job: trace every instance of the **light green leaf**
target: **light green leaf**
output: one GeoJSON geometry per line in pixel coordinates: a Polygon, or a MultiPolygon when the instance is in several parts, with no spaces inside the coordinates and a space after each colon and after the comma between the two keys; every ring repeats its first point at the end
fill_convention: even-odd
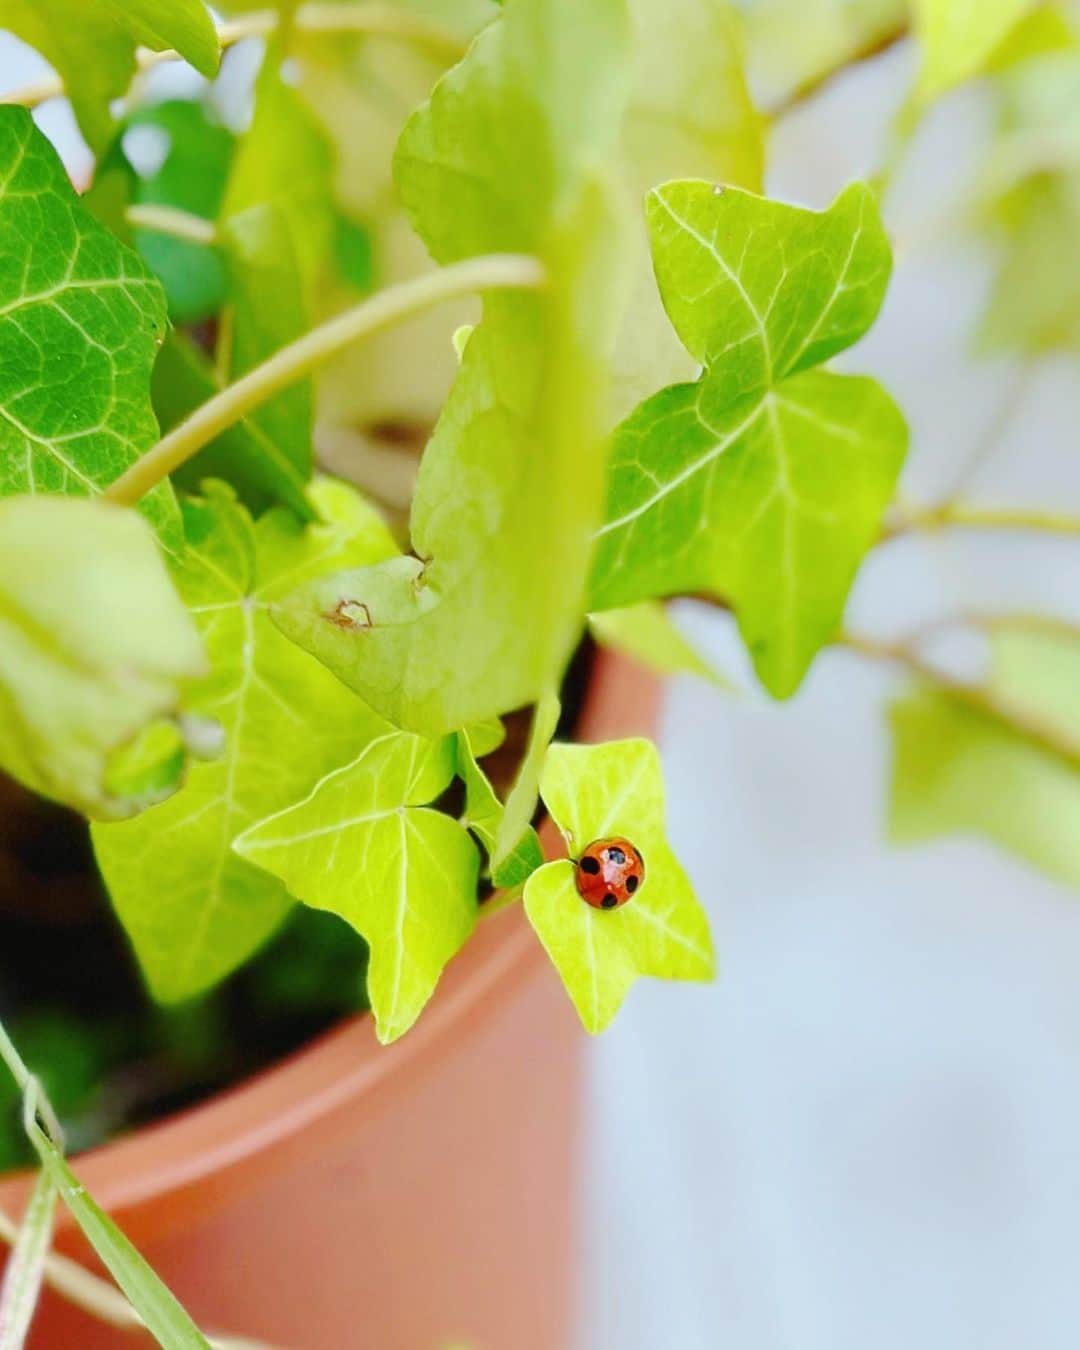
{"type": "Polygon", "coordinates": [[[860,53],[871,51],[905,27],[909,16],[907,0],[756,0],[744,11],[744,25],[754,86],[766,107],[779,106],[797,90],[812,88],[822,77],[849,64],[860,53]]]}
{"type": "MultiPolygon", "coordinates": [[[[134,110],[124,121],[121,132],[105,160],[97,168],[90,204],[112,174],[124,175],[127,199],[132,203],[170,206],[212,222],[218,218],[234,148],[234,137],[200,101],[170,100],[134,110]],[[146,134],[146,130],[167,141],[163,160],[155,171],[140,176],[128,161],[124,147],[127,133],[146,134]]],[[[168,301],[170,317],[177,323],[193,323],[219,313],[227,295],[227,274],[219,249],[157,231],[139,228],[133,231],[134,243],[152,271],[162,280],[168,301]]],[[[104,222],[126,239],[126,225],[107,218],[104,222]]]]}
{"type": "Polygon", "coordinates": [[[646,601],[635,605],[609,610],[589,616],[589,628],[594,639],[604,646],[626,654],[642,665],[663,675],[694,674],[726,690],[732,687],[729,681],[707,662],[676,626],[666,606],[656,601],[646,601]]]}
{"type": "MultiPolygon", "coordinates": [[[[622,152],[626,181],[636,206],[654,185],[675,178],[698,177],[758,191],[762,186],[765,123],[752,103],[745,76],[739,18],[726,0],[630,0],[634,34],[633,91],[624,122],[622,152]]],[[[616,410],[620,416],[660,385],[694,376],[694,365],[666,321],[649,261],[644,218],[634,232],[633,291],[623,320],[615,356],[616,410]]]]}
{"type": "Polygon", "coordinates": [[[904,419],[884,391],[870,379],[810,370],[865,334],[880,308],[890,269],[889,249],[871,189],[856,183],[843,191],[829,210],[818,213],[695,181],[667,184],[650,194],[648,209],[657,277],[668,314],[690,353],[706,367],[698,383],[668,387],[644,403],[617,428],[611,454],[607,519],[598,534],[590,607],[599,611],[673,593],[709,591],[731,603],[760,678],[773,695],[784,698],[797,688],[818,648],[835,634],[858,563],[876,536],[907,446],[904,419]]]}
{"type": "Polygon", "coordinates": [[[540,777],[546,754],[559,722],[561,707],[559,699],[554,693],[546,693],[539,700],[534,710],[527,746],[514,783],[508,795],[503,816],[498,826],[492,857],[493,874],[502,872],[506,863],[520,848],[522,837],[527,830],[537,805],[540,777]]]}
{"type": "Polygon", "coordinates": [[[239,142],[222,207],[223,218],[229,220],[257,207],[271,207],[284,221],[292,242],[289,258],[295,257],[308,300],[327,262],[335,216],[332,189],[334,164],[328,138],[303,97],[282,79],[280,68],[281,53],[275,44],[269,45],[256,85],[254,114],[251,126],[239,142]]]}
{"type": "Polygon", "coordinates": [[[0,1350],[22,1350],[33,1319],[44,1278],[45,1264],[52,1241],[57,1190],[51,1176],[43,1171],[37,1177],[20,1226],[18,1238],[7,1261],[0,1293],[0,1350]]]}
{"type": "MultiPolygon", "coordinates": [[[[494,747],[485,741],[483,723],[474,728],[467,728],[457,734],[457,771],[464,784],[466,795],[464,822],[481,842],[490,857],[494,852],[496,837],[504,817],[504,809],[478,759],[494,747]]],[[[504,859],[490,868],[494,885],[511,888],[520,885],[528,875],[544,862],[543,853],[536,831],[527,823],[504,859]]]]}
{"type": "Polygon", "coordinates": [[[6,770],[31,788],[98,818],[116,817],[138,809],[139,802],[111,793],[107,774],[112,753],[132,741],[148,723],[177,711],[183,680],[201,675],[207,668],[198,635],[171,584],[148,525],[137,513],[100,502],[42,497],[19,497],[0,501],[0,760],[6,770]]]}
{"type": "Polygon", "coordinates": [[[211,1350],[210,1344],[197,1328],[181,1305],[127,1238],[87,1192],[57,1148],[39,1127],[34,1127],[31,1137],[44,1169],[87,1240],[162,1350],[211,1350]]]}
{"type": "MultiPolygon", "coordinates": [[[[0,319],[0,496],[22,493],[97,494],[158,439],[149,396],[150,370],[166,324],[162,289],[135,253],[115,239],[81,204],[53,148],[23,108],[2,107],[0,119],[0,319]]],[[[141,508],[170,550],[179,550],[183,540],[172,488],[163,483],[144,499],[141,508]]]]}
{"type": "MultiPolygon", "coordinates": [[[[890,710],[894,751],[889,827],[892,840],[909,844],[952,833],[980,834],[1070,886],[1080,887],[1080,774],[1072,758],[1052,751],[1003,719],[970,707],[944,692],[925,688],[899,699],[890,710]]],[[[1080,641],[1075,636],[1006,628],[995,633],[992,687],[997,696],[1073,748],[1080,744],[1080,641]]]]}
{"type": "Polygon", "coordinates": [[[922,49],[922,63],[916,91],[917,98],[928,101],[981,72],[1009,33],[1034,5],[1034,0],[912,0],[915,33],[922,49]]]}
{"type": "Polygon", "coordinates": [[[37,50],[51,63],[63,80],[82,132],[92,149],[101,150],[110,138],[113,124],[108,106],[127,91],[135,71],[135,49],[139,44],[156,51],[175,49],[207,78],[216,74],[219,58],[219,43],[213,19],[202,0],[81,0],[0,0],[0,27],[8,29],[37,50]]]}
{"type": "Polygon", "coordinates": [[[250,824],[296,800],[329,770],[355,757],[386,726],[313,660],[282,638],[268,619],[268,606],[293,583],[334,564],[377,560],[393,552],[393,542],[375,512],[343,485],[322,481],[312,489],[326,523],[304,527],[285,509],[269,512],[254,523],[222,485],[208,485],[206,497],[184,506],[191,548],[177,571],[178,584],[204,636],[213,672],[195,688],[188,702],[193,711],[221,722],[227,736],[223,755],[212,762],[192,765],[184,789],[132,822],[93,830],[95,850],[116,909],[130,937],[155,997],[166,1002],[182,1000],[210,987],[246,959],[276,927],[293,902],[279,882],[231,852],[232,839],[250,824]]]}
{"type": "Polygon", "coordinates": [[[458,821],[424,806],[443,790],[455,772],[454,738],[434,742],[401,733],[392,733],[372,742],[353,760],[324,777],[304,800],[252,826],[234,844],[241,856],[276,875],[304,903],[340,915],[364,937],[369,946],[368,993],[380,1041],[392,1042],[410,1028],[432,994],[445,965],[469,937],[476,919],[478,858],[476,846],[458,821]]]}
{"type": "Polygon", "coordinates": [[[998,251],[998,265],[990,297],[977,329],[977,347],[984,352],[1021,352],[1029,354],[1080,349],[1080,281],[1074,268],[1062,266],[1080,227],[1080,56],[1074,48],[1053,52],[1006,71],[997,82],[1001,106],[998,137],[981,170],[986,184],[981,216],[998,251]]]}
{"type": "Polygon", "coordinates": [[[528,917],[556,967],[588,1031],[597,1033],[611,1021],[636,978],[646,975],[683,980],[711,980],[715,973],[715,960],[707,920],[689,881],[666,841],[662,776],[658,753],[649,741],[634,739],[595,746],[552,745],[540,784],[543,800],[567,839],[571,859],[550,863],[533,873],[525,884],[524,903],[528,917]],[[590,842],[613,837],[625,837],[638,849],[644,861],[645,879],[636,894],[620,908],[608,911],[592,908],[577,894],[574,860],[590,842]]]}
{"type": "Polygon", "coordinates": [[[412,552],[426,562],[406,587],[399,575],[390,605],[379,569],[327,582],[293,595],[274,614],[283,631],[315,654],[386,717],[411,730],[435,735],[531,702],[560,683],[562,669],[579,635],[590,538],[602,499],[604,362],[614,340],[620,248],[609,192],[593,171],[613,147],[619,130],[625,20],[619,0],[518,0],[472,44],[467,57],[441,80],[431,100],[407,121],[396,158],[401,193],[433,255],[441,262],[501,249],[538,253],[549,269],[543,293],[489,295],[483,320],[469,339],[457,379],[422,462],[411,518],[412,552]],[[369,623],[348,629],[326,619],[343,605],[365,606],[369,623]]]}

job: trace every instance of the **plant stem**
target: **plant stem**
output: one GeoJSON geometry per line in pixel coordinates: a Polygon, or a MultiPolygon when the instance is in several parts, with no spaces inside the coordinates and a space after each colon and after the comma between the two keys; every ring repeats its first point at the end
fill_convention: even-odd
{"type": "Polygon", "coordinates": [[[151,230],[200,245],[213,245],[217,239],[217,229],[213,222],[188,212],[170,206],[151,204],[135,204],[128,207],[124,213],[127,223],[136,228],[151,230]]]}
{"type": "Polygon", "coordinates": [[[1000,723],[1051,754],[1064,760],[1073,768],[1080,770],[1080,741],[1062,732],[1060,728],[1044,721],[1025,708],[1018,706],[987,686],[957,679],[928,662],[907,642],[886,642],[861,635],[843,632],[837,640],[838,644],[868,658],[898,664],[917,677],[932,685],[954,700],[1000,723]]]}
{"type": "Polygon", "coordinates": [[[493,289],[537,289],[545,283],[545,271],[539,260],[525,255],[506,254],[475,257],[392,287],[338,315],[284,347],[195,410],[107,488],[103,497],[121,504],[134,504],[159,482],[225,430],[284,388],[296,383],[351,343],[441,302],[493,289]]]}
{"type": "MultiPolygon", "coordinates": [[[[293,18],[296,31],[314,34],[345,33],[391,37],[423,47],[449,62],[457,61],[464,53],[467,44],[457,34],[426,18],[407,11],[399,5],[371,0],[357,0],[353,3],[312,3],[301,5],[293,18]]],[[[269,35],[278,26],[278,14],[266,9],[219,26],[218,34],[222,51],[247,38],[269,35]]],[[[63,82],[53,74],[0,96],[0,102],[33,108],[65,93],[63,82]]],[[[138,73],[142,73],[160,64],[182,59],[175,50],[155,51],[139,49],[136,56],[138,73]]]]}
{"type": "Polygon", "coordinates": [[[842,61],[822,71],[816,72],[786,93],[766,111],[766,116],[774,122],[809,101],[836,78],[857,65],[873,59],[900,43],[909,35],[909,23],[905,20],[874,36],[862,46],[847,54],[842,61]]]}
{"type": "Polygon", "coordinates": [[[882,541],[917,531],[931,532],[947,528],[955,528],[1031,532],[1071,536],[1080,534],[1080,515],[1040,509],[972,506],[957,502],[946,502],[935,507],[906,509],[883,529],[882,541]]]}
{"type": "Polygon", "coordinates": [[[0,1023],[0,1058],[10,1071],[21,1093],[26,1091],[30,1083],[32,1075],[19,1054],[1,1022],[0,1023]]]}

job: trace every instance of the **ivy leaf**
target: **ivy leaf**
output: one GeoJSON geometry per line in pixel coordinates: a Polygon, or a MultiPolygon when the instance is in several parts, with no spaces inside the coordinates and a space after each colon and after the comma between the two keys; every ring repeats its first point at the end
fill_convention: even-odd
{"type": "Polygon", "coordinates": [[[624,653],[642,665],[663,675],[693,674],[729,691],[732,684],[707,662],[676,626],[666,606],[657,601],[646,601],[635,605],[609,610],[589,616],[589,629],[595,640],[605,647],[624,653]]]}
{"type": "Polygon", "coordinates": [[[908,0],[782,0],[756,0],[744,13],[746,39],[755,86],[765,106],[781,105],[795,90],[811,88],[827,73],[847,67],[861,53],[874,50],[907,24],[908,0]]]}
{"type": "Polygon", "coordinates": [[[916,91],[917,98],[929,101],[982,71],[1011,31],[1034,5],[1034,0],[912,0],[914,28],[922,49],[922,63],[916,91]]]}
{"type": "Polygon", "coordinates": [[[177,711],[182,682],[206,671],[199,635],[173,589],[148,526],[136,513],[100,502],[42,497],[18,497],[0,501],[0,760],[5,770],[34,790],[98,818],[118,817],[138,809],[138,801],[112,790],[108,778],[111,755],[132,741],[148,723],[177,711]]]}
{"type": "Polygon", "coordinates": [[[492,855],[493,874],[500,873],[512,855],[517,852],[537,805],[540,775],[550,743],[557,729],[561,710],[559,698],[554,693],[547,693],[539,699],[534,710],[527,746],[514,783],[508,795],[502,819],[499,823],[492,855]]]}
{"type": "MultiPolygon", "coordinates": [[[[456,733],[457,771],[464,784],[466,795],[464,822],[480,841],[489,855],[494,856],[497,835],[506,813],[478,759],[494,747],[486,737],[483,723],[456,733]]],[[[538,836],[530,824],[526,824],[502,859],[498,863],[492,862],[491,877],[496,886],[512,888],[521,884],[529,874],[544,863],[543,853],[538,836]]]]}
{"type": "Polygon", "coordinates": [[[889,249],[871,189],[853,183],[826,212],[814,212],[698,181],[668,183],[650,194],[647,207],[657,277],[667,313],[690,354],[706,368],[698,383],[670,386],[639,406],[616,430],[611,455],[607,518],[598,534],[590,608],[601,611],[661,595],[707,591],[731,602],[760,679],[774,696],[787,697],[797,688],[818,648],[834,635],[858,562],[877,534],[907,446],[904,420],[886,393],[872,380],[811,369],[864,335],[880,308],[890,270],[889,249]]]}
{"type": "Polygon", "coordinates": [[[363,936],[369,945],[368,993],[380,1042],[391,1043],[411,1027],[431,995],[446,964],[468,938],[476,921],[478,858],[476,846],[460,823],[426,806],[447,786],[455,770],[454,738],[432,741],[401,733],[391,733],[370,743],[358,757],[324,777],[306,798],[249,828],[234,844],[241,856],[274,874],[306,904],[338,914],[363,936]]]}
{"type": "Polygon", "coordinates": [[[303,97],[281,78],[279,46],[269,45],[256,85],[252,124],[240,141],[231,171],[222,210],[224,220],[237,217],[255,207],[271,207],[285,222],[308,301],[325,265],[331,245],[334,216],[332,185],[334,162],[328,138],[303,97]]]}
{"type": "Polygon", "coordinates": [[[234,148],[234,137],[201,102],[176,99],[133,110],[123,121],[119,133],[96,168],[93,185],[83,200],[114,233],[133,244],[165,288],[170,316],[177,323],[194,323],[217,313],[225,302],[228,281],[220,249],[142,227],[131,230],[123,214],[128,204],[170,206],[210,222],[218,218],[234,148]],[[147,140],[161,162],[139,173],[126,147],[147,140]]]}
{"type": "Polygon", "coordinates": [[[6,28],[40,52],[61,76],[83,135],[93,150],[102,150],[110,139],[113,127],[109,104],[127,92],[135,71],[135,49],[139,44],[156,51],[175,49],[208,79],[217,72],[220,50],[215,24],[203,0],[99,0],[91,5],[82,0],[0,0],[0,27],[6,28]]]}
{"type": "MultiPolygon", "coordinates": [[[[629,7],[634,29],[633,88],[623,127],[622,156],[627,184],[636,205],[655,184],[676,178],[699,177],[759,191],[762,186],[765,122],[753,105],[745,76],[739,17],[724,0],[632,0],[629,7]]],[[[661,384],[694,376],[694,365],[667,323],[648,260],[648,242],[643,219],[634,233],[634,285],[621,327],[615,358],[617,415],[622,415],[661,384]]]]}
{"type": "Polygon", "coordinates": [[[469,339],[453,389],[422,462],[411,517],[412,552],[425,561],[410,580],[393,564],[391,589],[384,571],[347,575],[295,593],[274,614],[284,632],[316,655],[385,716],[404,728],[432,736],[528,704],[559,684],[563,666],[579,635],[590,538],[602,499],[602,431],[605,360],[614,339],[620,252],[609,192],[594,173],[619,134],[625,21],[619,1],[517,0],[479,38],[404,128],[395,162],[402,196],[435,259],[444,262],[493,251],[537,252],[548,267],[548,284],[542,293],[487,296],[483,321],[469,339]],[[343,605],[368,617],[350,629],[331,619],[343,605]]]}
{"type": "MultiPolygon", "coordinates": [[[[166,324],[162,290],[135,253],[115,239],[80,203],[55,152],[23,108],[4,107],[0,109],[0,273],[0,348],[5,353],[0,374],[0,497],[20,493],[97,494],[157,440],[157,427],[149,400],[150,370],[166,324]]],[[[162,483],[140,505],[169,551],[183,546],[179,516],[171,487],[162,483]]]]}
{"type": "Polygon", "coordinates": [[[988,187],[981,215],[999,251],[999,262],[988,304],[979,322],[976,338],[979,349],[990,354],[1005,351],[1031,354],[1080,349],[1080,282],[1074,270],[1056,265],[1071,248],[1080,224],[1080,63],[1075,42],[1071,49],[1054,51],[1003,73],[997,83],[1001,98],[1000,132],[983,170],[988,187]]]}
{"type": "Polygon", "coordinates": [[[549,751],[541,782],[541,795],[564,835],[572,858],[546,864],[527,879],[524,895],[526,913],[560,975],[587,1031],[597,1033],[609,1024],[637,977],[646,975],[681,980],[711,980],[715,974],[715,960],[707,920],[688,879],[668,845],[665,832],[662,773],[656,747],[646,740],[633,739],[596,746],[553,745],[549,751]],[[592,841],[618,836],[628,839],[641,853],[645,867],[645,880],[630,901],[614,911],[595,909],[584,902],[576,890],[574,858],[592,841]]]}
{"type": "Polygon", "coordinates": [[[1065,884],[1080,888],[1080,714],[1080,642],[1075,635],[1004,628],[994,634],[992,689],[1002,699],[1073,747],[1074,755],[1056,754],[1003,719],[966,705],[945,692],[922,687],[894,703],[890,713],[894,750],[889,822],[890,837],[897,843],[918,843],[950,833],[980,834],[1065,884]]]}
{"type": "Polygon", "coordinates": [[[278,508],[254,522],[223,485],[208,484],[205,497],[184,504],[190,549],[176,570],[177,583],[201,630],[212,663],[212,673],[192,690],[187,705],[195,712],[219,721],[226,732],[224,753],[216,760],[191,766],[186,783],[176,795],[132,821],[93,829],[94,847],[114,904],[157,999],[176,1002],[204,991],[242,963],[275,929],[293,902],[280,882],[232,853],[231,842],[245,827],[296,800],[327,772],[357,755],[386,726],[314,661],[281,637],[268,618],[267,605],[297,580],[336,563],[373,561],[394,551],[392,541],[376,513],[343,485],[323,481],[312,488],[326,523],[304,527],[288,511],[278,508]]]}

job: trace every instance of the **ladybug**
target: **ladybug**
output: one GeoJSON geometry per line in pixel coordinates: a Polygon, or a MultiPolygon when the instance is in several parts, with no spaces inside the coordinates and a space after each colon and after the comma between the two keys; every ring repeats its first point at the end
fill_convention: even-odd
{"type": "Polygon", "coordinates": [[[577,890],[586,903],[595,908],[614,909],[628,902],[643,883],[645,875],[644,862],[640,852],[625,838],[615,837],[595,841],[589,844],[582,853],[576,864],[575,879],[577,890]]]}

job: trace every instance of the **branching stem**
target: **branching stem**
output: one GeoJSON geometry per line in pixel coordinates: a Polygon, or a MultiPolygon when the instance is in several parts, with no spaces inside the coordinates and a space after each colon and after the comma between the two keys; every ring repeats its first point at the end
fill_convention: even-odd
{"type": "Polygon", "coordinates": [[[277,393],[304,378],[350,344],[446,300],[497,289],[538,289],[545,283],[545,271],[539,260],[525,255],[504,254],[473,258],[391,287],[318,326],[282,349],[214,396],[173,429],[106,489],[104,497],[120,504],[133,504],[212,440],[277,393]]]}

